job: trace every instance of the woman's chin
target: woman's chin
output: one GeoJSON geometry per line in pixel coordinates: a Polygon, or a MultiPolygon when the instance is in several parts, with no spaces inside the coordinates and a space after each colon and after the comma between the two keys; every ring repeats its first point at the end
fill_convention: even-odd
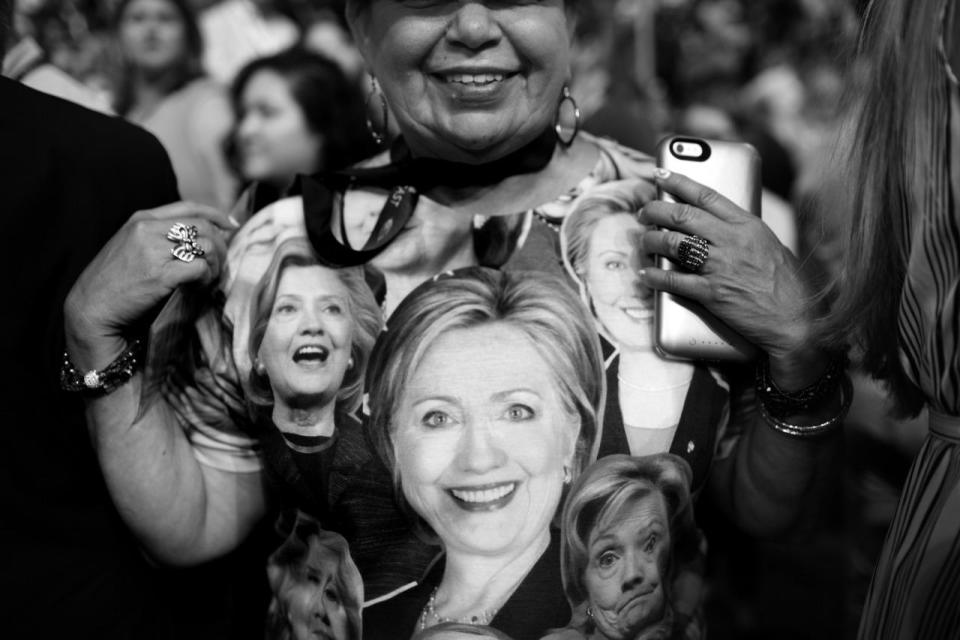
{"type": "Polygon", "coordinates": [[[451,161],[478,164],[493,161],[516,151],[539,134],[547,124],[540,126],[533,123],[525,123],[518,126],[511,122],[506,122],[496,114],[483,112],[483,113],[460,114],[453,116],[431,135],[431,139],[423,141],[429,146],[430,155],[451,161]]]}

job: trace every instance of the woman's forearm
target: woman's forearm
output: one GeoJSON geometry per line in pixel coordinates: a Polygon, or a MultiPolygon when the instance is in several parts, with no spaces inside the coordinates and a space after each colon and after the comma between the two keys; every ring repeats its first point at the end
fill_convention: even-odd
{"type": "MultiPolygon", "coordinates": [[[[196,563],[220,555],[237,545],[265,508],[259,474],[228,474],[201,465],[194,456],[191,445],[162,397],[140,411],[142,373],[138,373],[105,395],[87,398],[87,416],[91,439],[108,488],[121,516],[150,553],[162,561],[180,564],[196,563]]],[[[218,278],[227,236],[236,226],[215,210],[185,201],[135,213],[105,245],[74,284],[64,303],[66,350],[76,372],[102,371],[128,349],[129,335],[150,322],[150,314],[181,286],[206,285],[218,278]],[[176,238],[186,230],[191,234],[191,244],[176,238]],[[189,259],[179,255],[173,249],[189,250],[189,259]]]]}
{"type": "Polygon", "coordinates": [[[742,437],[734,453],[728,458],[718,461],[711,473],[711,490],[716,500],[737,526],[749,534],[762,537],[784,535],[796,525],[806,505],[810,504],[818,473],[838,445],[839,439],[835,434],[812,440],[803,440],[777,432],[759,419],[742,437]]]}
{"type": "MultiPolygon", "coordinates": [[[[140,415],[142,373],[138,373],[133,378],[107,395],[89,398],[87,402],[87,418],[90,435],[106,484],[119,513],[150,555],[162,562],[181,565],[198,563],[226,553],[238,544],[264,512],[264,495],[259,473],[228,473],[202,465],[195,459],[190,443],[164,399],[158,396],[140,415]]],[[[125,349],[126,341],[85,323],[68,309],[67,350],[79,370],[101,369],[125,349]]]]}
{"type": "Polygon", "coordinates": [[[167,405],[158,397],[138,419],[141,375],[106,396],[91,399],[86,406],[91,438],[108,488],[120,514],[148,552],[160,562],[180,565],[197,563],[222,555],[237,546],[264,512],[264,494],[259,473],[229,473],[201,465],[194,456],[190,443],[167,405]]]}
{"type": "MultiPolygon", "coordinates": [[[[760,412],[757,398],[752,398],[745,410],[739,413],[744,432],[732,454],[715,465],[711,478],[712,489],[717,500],[737,525],[747,532],[759,536],[777,536],[790,531],[814,497],[812,493],[818,485],[818,481],[839,445],[839,429],[811,437],[789,435],[774,428],[760,412]]],[[[828,368],[829,360],[822,354],[811,352],[796,352],[792,362],[770,360],[771,374],[784,391],[792,391],[812,383],[828,368]],[[790,371],[786,377],[782,371],[790,371]]],[[[841,414],[843,401],[838,387],[831,394],[803,413],[785,418],[788,423],[800,425],[820,424],[841,414]]]]}

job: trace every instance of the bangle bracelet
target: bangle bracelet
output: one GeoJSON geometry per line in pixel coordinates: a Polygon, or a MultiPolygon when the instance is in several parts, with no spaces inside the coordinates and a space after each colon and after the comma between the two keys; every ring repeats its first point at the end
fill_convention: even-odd
{"type": "Polygon", "coordinates": [[[791,392],[782,391],[775,382],[770,373],[769,360],[765,358],[758,364],[756,371],[756,387],[758,396],[768,413],[772,416],[780,418],[803,413],[832,395],[841,381],[848,363],[845,355],[832,359],[821,377],[812,384],[799,390],[791,392]]]}
{"type": "Polygon", "coordinates": [[[71,361],[69,355],[65,350],[60,375],[60,386],[64,391],[73,392],[80,392],[92,396],[102,396],[110,393],[130,379],[142,363],[143,341],[136,338],[121,355],[103,369],[84,372],[79,371],[71,361]]]}
{"type": "Polygon", "coordinates": [[[803,438],[810,438],[824,435],[833,431],[841,424],[851,404],[853,396],[853,387],[849,377],[843,374],[840,382],[841,406],[837,414],[825,421],[818,424],[808,425],[798,425],[786,422],[770,413],[762,399],[759,405],[761,415],[767,424],[776,430],[786,435],[803,438]]]}

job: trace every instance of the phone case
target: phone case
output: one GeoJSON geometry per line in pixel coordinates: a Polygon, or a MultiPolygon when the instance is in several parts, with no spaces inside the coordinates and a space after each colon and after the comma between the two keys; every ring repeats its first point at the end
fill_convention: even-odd
{"type": "MultiPolygon", "coordinates": [[[[711,140],[686,136],[672,136],[661,140],[657,150],[657,166],[686,176],[717,191],[750,213],[759,216],[761,192],[759,155],[753,146],[746,143],[711,140]],[[677,144],[701,145],[705,151],[700,158],[683,157],[677,153],[677,144]]],[[[703,306],[689,299],[659,290],[655,296],[655,318],[656,348],[664,357],[685,360],[748,361],[757,357],[756,347],[706,310],[703,306]]],[[[678,269],[677,265],[664,256],[657,256],[657,267],[667,270],[678,269]]],[[[664,201],[677,202],[670,194],[660,192],[659,197],[664,201]]]]}

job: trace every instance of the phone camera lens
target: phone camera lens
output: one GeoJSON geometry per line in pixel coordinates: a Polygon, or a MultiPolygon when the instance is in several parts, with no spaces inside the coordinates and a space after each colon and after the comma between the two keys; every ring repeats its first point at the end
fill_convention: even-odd
{"type": "Polygon", "coordinates": [[[682,154],[684,153],[684,145],[680,143],[677,143],[675,147],[677,153],[682,154]]]}

